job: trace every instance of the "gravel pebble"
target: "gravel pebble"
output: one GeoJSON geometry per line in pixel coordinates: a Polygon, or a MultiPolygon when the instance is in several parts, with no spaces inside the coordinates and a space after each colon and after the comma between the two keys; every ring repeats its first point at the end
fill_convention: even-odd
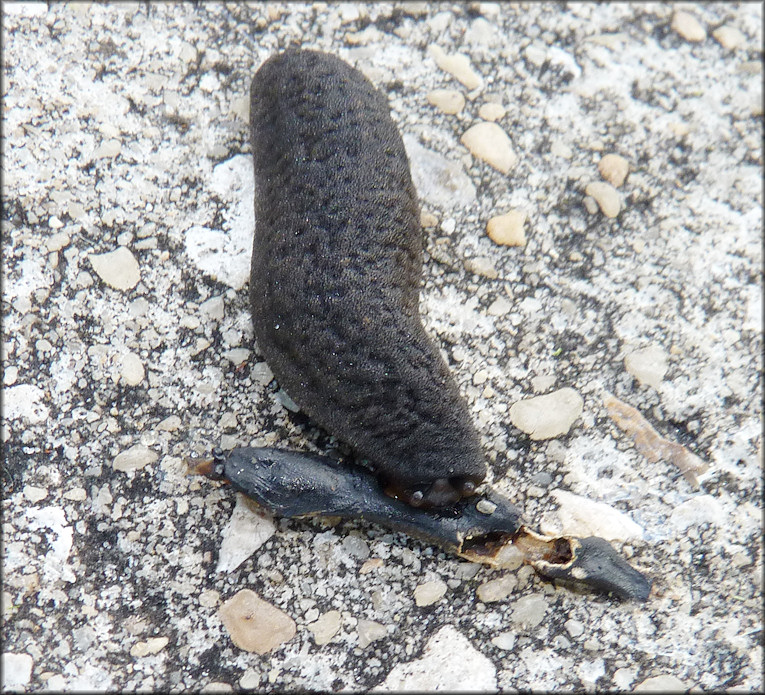
{"type": "Polygon", "coordinates": [[[427,98],[428,103],[435,106],[445,114],[455,115],[461,112],[465,104],[465,99],[460,91],[448,89],[437,89],[428,93],[427,98]]]}
{"type": "Polygon", "coordinates": [[[28,654],[6,652],[2,654],[2,689],[6,692],[9,690],[21,689],[28,685],[30,680],[34,661],[28,654]]]}
{"type": "Polygon", "coordinates": [[[666,693],[677,692],[686,692],[688,688],[684,681],[671,674],[663,674],[648,678],[639,683],[634,687],[633,692],[662,692],[666,693]]]}
{"type": "Polygon", "coordinates": [[[506,114],[506,109],[500,104],[490,102],[482,105],[479,109],[478,114],[483,120],[493,122],[502,119],[506,114]]]}
{"type": "Polygon", "coordinates": [[[549,607],[547,601],[543,596],[536,594],[531,594],[519,598],[513,606],[512,621],[527,628],[532,628],[540,624],[544,618],[545,613],[549,607]]]}
{"type": "Polygon", "coordinates": [[[315,644],[320,646],[329,643],[339,630],[341,625],[341,613],[335,609],[322,615],[314,622],[307,626],[313,635],[315,644]]]}
{"type": "Polygon", "coordinates": [[[448,589],[446,583],[439,579],[435,579],[418,585],[414,590],[414,596],[416,605],[421,607],[431,605],[442,599],[448,589]]]}
{"type": "Polygon", "coordinates": [[[414,136],[407,134],[403,138],[407,154],[410,160],[412,179],[421,200],[445,211],[470,207],[476,200],[476,188],[460,162],[449,159],[438,153],[423,147],[414,136]]]}
{"type": "Polygon", "coordinates": [[[532,440],[550,439],[567,433],[573,424],[582,413],[584,402],[578,392],[571,388],[566,387],[547,394],[518,401],[511,406],[509,413],[512,424],[519,429],[529,435],[532,440]]]}
{"type": "Polygon", "coordinates": [[[558,489],[551,491],[551,496],[555,499],[559,506],[556,512],[557,522],[552,526],[549,517],[544,517],[540,525],[542,532],[551,535],[598,536],[610,541],[621,541],[638,540],[644,537],[644,530],[626,514],[602,502],[598,502],[564,490],[558,489]]]}
{"type": "Polygon", "coordinates": [[[706,40],[706,31],[695,16],[687,12],[682,11],[678,11],[674,13],[671,24],[671,28],[680,36],[690,42],[700,42],[706,40]]]}
{"type": "Polygon", "coordinates": [[[502,601],[509,597],[515,590],[518,585],[517,578],[511,574],[506,574],[501,577],[489,580],[483,583],[476,589],[476,593],[480,601],[487,603],[502,601]]]}
{"type": "Polygon", "coordinates": [[[487,257],[477,257],[465,259],[464,264],[465,269],[480,276],[490,279],[495,279],[499,277],[499,274],[493,262],[487,257]]]}
{"type": "Polygon", "coordinates": [[[489,237],[498,245],[513,246],[525,246],[526,240],[524,227],[527,215],[523,210],[512,210],[503,215],[493,217],[488,221],[486,230],[489,237]]]}
{"type": "Polygon", "coordinates": [[[216,571],[224,573],[232,572],[237,568],[263,545],[275,532],[276,528],[273,520],[257,507],[257,505],[242,494],[237,494],[236,504],[229,520],[221,534],[220,547],[216,571]]]}
{"type": "Polygon", "coordinates": [[[461,141],[476,158],[480,159],[502,173],[507,173],[517,164],[517,157],[513,150],[512,143],[505,131],[497,124],[492,122],[481,122],[469,128],[461,137],[461,141]]]}
{"type": "Polygon", "coordinates": [[[140,280],[140,271],[138,262],[130,251],[125,246],[120,247],[108,253],[91,255],[89,257],[92,266],[101,280],[111,287],[118,290],[129,290],[136,286],[140,280]]]}
{"type": "Polygon", "coordinates": [[[26,499],[33,504],[43,500],[49,495],[48,490],[36,486],[26,485],[23,489],[23,494],[26,499]]]}
{"type": "Polygon", "coordinates": [[[132,657],[141,657],[156,654],[163,650],[169,642],[169,638],[165,637],[157,637],[138,642],[129,650],[132,657]]]}
{"type": "Polygon", "coordinates": [[[112,463],[114,469],[121,471],[139,470],[153,463],[157,460],[158,456],[154,451],[141,444],[137,444],[132,447],[118,454],[114,459],[112,463]]]}
{"type": "Polygon", "coordinates": [[[407,663],[396,664],[383,682],[371,691],[389,691],[431,692],[436,691],[459,692],[493,692],[497,690],[496,668],[490,660],[476,649],[467,638],[451,625],[444,625],[429,640],[421,658],[407,663]]]}
{"type": "Polygon", "coordinates": [[[621,209],[621,197],[616,189],[608,183],[602,182],[591,182],[586,186],[585,191],[587,195],[592,197],[597,203],[601,211],[606,217],[615,218],[619,213],[621,209]]]}
{"type": "Polygon", "coordinates": [[[713,36],[723,48],[731,51],[744,45],[746,41],[746,36],[736,28],[725,25],[723,25],[714,30],[713,36]]]}
{"type": "Polygon", "coordinates": [[[624,182],[629,171],[629,163],[625,158],[617,154],[610,153],[603,156],[598,165],[598,169],[602,177],[615,188],[619,188],[624,182]]]}
{"type": "Polygon", "coordinates": [[[378,622],[364,619],[359,619],[357,624],[358,646],[363,650],[373,642],[384,638],[388,636],[387,628],[382,624],[378,622]]]}
{"type": "Polygon", "coordinates": [[[241,649],[262,655],[272,651],[282,644],[292,639],[296,633],[296,625],[290,616],[278,608],[260,598],[257,593],[249,589],[242,589],[221,605],[218,613],[234,644],[241,649]]]}
{"type": "Polygon", "coordinates": [[[580,636],[584,633],[584,626],[582,622],[578,620],[572,619],[568,619],[564,624],[564,626],[571,637],[576,638],[580,636]]]}
{"type": "Polygon", "coordinates": [[[505,632],[502,632],[491,639],[491,643],[498,648],[507,651],[511,651],[514,649],[516,641],[516,633],[509,631],[505,632]]]}
{"type": "Polygon", "coordinates": [[[633,351],[624,357],[625,369],[642,384],[655,388],[659,387],[668,369],[668,355],[659,347],[654,345],[633,351]]]}
{"type": "Polygon", "coordinates": [[[470,91],[480,88],[483,84],[483,79],[473,68],[469,57],[461,53],[447,54],[439,45],[433,44],[428,47],[428,53],[435,61],[438,67],[451,75],[465,86],[470,91]]]}
{"type": "Polygon", "coordinates": [[[121,357],[121,369],[120,374],[125,383],[131,386],[136,386],[144,380],[145,374],[144,368],[139,356],[132,352],[128,352],[121,357]]]}

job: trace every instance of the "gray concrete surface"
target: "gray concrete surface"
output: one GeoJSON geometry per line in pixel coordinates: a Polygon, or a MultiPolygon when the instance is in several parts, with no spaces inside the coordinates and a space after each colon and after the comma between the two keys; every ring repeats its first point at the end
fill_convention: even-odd
{"type": "Polygon", "coordinates": [[[754,4],[238,4],[5,4],[3,8],[3,686],[21,690],[227,690],[498,689],[762,691],[762,381],[762,4],[754,4]],[[525,568],[507,574],[471,565],[403,535],[359,523],[260,521],[242,501],[234,524],[235,494],[209,481],[185,477],[184,456],[217,445],[266,444],[326,452],[332,441],[286,404],[253,342],[245,294],[253,196],[247,126],[249,80],[264,59],[289,44],[333,51],[363,71],[387,94],[417,170],[428,242],[422,305],[425,322],[443,348],[480,428],[496,486],[515,499],[532,525],[561,529],[605,519],[619,546],[655,583],[649,602],[637,605],[547,583],[525,568]],[[243,588],[251,590],[295,621],[295,635],[263,656],[235,646],[218,608],[243,588]],[[609,416],[602,402],[608,392],[639,411],[657,432],[708,463],[696,489],[665,456],[649,461],[609,416]],[[519,400],[565,387],[576,390],[585,404],[567,434],[537,442],[511,425],[509,408],[519,400]],[[487,102],[502,105],[497,123],[510,138],[517,162],[506,175],[476,158],[459,141],[487,102]],[[607,218],[584,190],[602,179],[597,163],[609,152],[626,158],[631,172],[618,190],[619,213],[607,218]],[[513,209],[525,211],[525,247],[498,246],[485,234],[487,220],[513,209]],[[483,83],[470,91],[434,61],[433,45],[466,56],[483,83]],[[427,102],[434,89],[457,90],[466,100],[460,113],[447,114],[427,102]],[[591,518],[577,521],[562,512],[574,498],[591,518]],[[439,596],[432,605],[416,605],[414,590],[439,596]]]}

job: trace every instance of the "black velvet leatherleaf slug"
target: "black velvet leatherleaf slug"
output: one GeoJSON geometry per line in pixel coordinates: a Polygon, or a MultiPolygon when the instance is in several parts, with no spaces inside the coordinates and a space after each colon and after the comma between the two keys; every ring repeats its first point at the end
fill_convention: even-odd
{"type": "Polygon", "coordinates": [[[386,100],[362,74],[334,56],[314,51],[288,50],[265,61],[253,79],[251,93],[251,136],[255,171],[256,219],[250,283],[253,324],[258,345],[282,387],[316,423],[349,445],[375,472],[298,452],[243,447],[194,465],[194,471],[225,480],[275,514],[287,517],[322,515],[364,519],[426,538],[468,559],[501,567],[509,547],[520,551],[525,561],[547,577],[580,581],[625,598],[647,599],[651,583],[625,562],[603,538],[544,537],[523,525],[514,504],[494,491],[474,495],[486,472],[486,463],[467,406],[435,344],[424,331],[418,309],[424,239],[404,145],[389,113],[386,100]]]}
{"type": "Polygon", "coordinates": [[[266,60],[254,77],[251,90],[251,138],[255,170],[256,220],[250,283],[253,323],[257,343],[281,386],[311,419],[352,447],[359,457],[368,461],[387,486],[411,504],[448,505],[473,492],[486,475],[486,462],[468,409],[445,362],[423,327],[418,308],[422,266],[423,233],[406,151],[382,94],[358,71],[332,55],[306,50],[289,50],[266,60]]]}

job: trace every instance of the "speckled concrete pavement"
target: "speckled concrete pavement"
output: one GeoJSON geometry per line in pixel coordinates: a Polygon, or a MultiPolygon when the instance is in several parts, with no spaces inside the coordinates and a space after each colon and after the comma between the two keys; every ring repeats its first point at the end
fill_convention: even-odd
{"type": "Polygon", "coordinates": [[[762,456],[762,4],[326,4],[3,4],[3,686],[19,690],[226,690],[496,689],[762,691],[762,456]],[[185,476],[184,456],[216,445],[269,444],[327,453],[333,446],[280,392],[252,339],[246,285],[253,212],[247,120],[249,82],[255,69],[277,49],[297,44],[334,52],[363,71],[386,93],[412,159],[427,240],[422,306],[425,323],[444,350],[479,427],[496,487],[515,499],[532,525],[568,531],[593,523],[655,581],[648,603],[632,604],[544,582],[526,567],[505,573],[472,565],[403,535],[360,523],[263,520],[227,488],[185,476]],[[668,455],[648,456],[603,406],[609,393],[639,412],[658,434],[709,464],[695,487],[668,455]],[[236,646],[221,606],[246,589],[287,617],[261,627],[270,650],[262,655],[236,646]],[[515,402],[563,390],[577,394],[562,434],[545,439],[515,418],[515,402]],[[489,144],[462,136],[481,121],[489,144]]]}

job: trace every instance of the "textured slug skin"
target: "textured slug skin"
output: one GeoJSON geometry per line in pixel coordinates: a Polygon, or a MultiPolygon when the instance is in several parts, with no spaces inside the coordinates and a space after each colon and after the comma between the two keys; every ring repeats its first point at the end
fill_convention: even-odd
{"type": "Polygon", "coordinates": [[[318,425],[352,446],[358,456],[368,460],[379,475],[412,502],[412,490],[419,489],[432,504],[448,504],[470,489],[460,487],[466,480],[476,484],[485,477],[486,465],[468,408],[435,344],[424,331],[418,309],[423,239],[417,201],[402,140],[391,118],[385,97],[359,72],[332,55],[306,50],[288,50],[267,60],[256,73],[251,86],[251,138],[254,161],[256,228],[253,247],[250,287],[254,330],[258,345],[282,387],[318,425]]]}

